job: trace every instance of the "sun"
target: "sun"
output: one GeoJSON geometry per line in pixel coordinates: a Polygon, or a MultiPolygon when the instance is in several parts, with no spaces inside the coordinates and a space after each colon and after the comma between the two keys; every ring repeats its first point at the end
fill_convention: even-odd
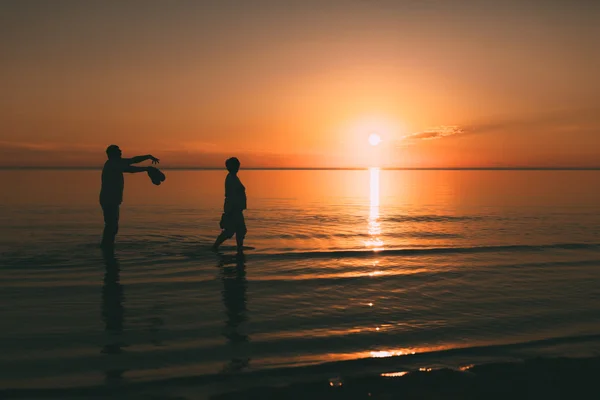
{"type": "Polygon", "coordinates": [[[376,146],[381,142],[381,138],[378,134],[374,133],[373,133],[369,135],[368,140],[370,145],[372,146],[376,146]]]}

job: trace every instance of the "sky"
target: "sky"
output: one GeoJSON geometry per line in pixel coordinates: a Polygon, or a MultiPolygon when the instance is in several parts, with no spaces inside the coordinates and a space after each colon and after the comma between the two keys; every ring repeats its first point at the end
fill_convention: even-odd
{"type": "Polygon", "coordinates": [[[152,153],[167,167],[219,167],[228,156],[239,156],[243,167],[399,167],[403,168],[486,167],[600,167],[600,4],[593,0],[357,0],[71,1],[0,1],[0,166],[102,166],[106,145],[119,144],[126,156],[152,153]],[[370,147],[367,137],[374,133],[382,138],[380,145],[370,147]]]}

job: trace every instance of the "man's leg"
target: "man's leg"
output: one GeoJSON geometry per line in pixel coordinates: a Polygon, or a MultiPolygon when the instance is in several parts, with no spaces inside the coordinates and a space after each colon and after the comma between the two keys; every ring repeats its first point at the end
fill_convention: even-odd
{"type": "Polygon", "coordinates": [[[118,232],[119,212],[120,205],[104,205],[102,206],[104,217],[104,222],[105,224],[101,246],[105,247],[110,246],[114,246],[116,236],[118,232]]]}

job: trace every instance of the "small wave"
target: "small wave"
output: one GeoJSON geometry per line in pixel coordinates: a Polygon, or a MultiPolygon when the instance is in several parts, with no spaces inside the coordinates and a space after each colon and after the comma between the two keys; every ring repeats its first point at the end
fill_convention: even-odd
{"type": "Polygon", "coordinates": [[[600,249],[600,244],[574,243],[567,243],[563,244],[535,245],[512,245],[490,246],[462,247],[415,248],[380,250],[348,250],[316,251],[260,254],[255,256],[255,258],[282,259],[323,258],[351,258],[391,256],[410,256],[444,254],[471,254],[501,252],[530,252],[550,250],[596,250],[600,249]]]}
{"type": "Polygon", "coordinates": [[[170,377],[159,377],[127,382],[119,387],[102,384],[83,385],[72,387],[56,387],[20,389],[4,388],[0,390],[0,397],[48,397],[61,398],[73,396],[87,397],[108,396],[132,394],[136,391],[147,391],[153,388],[170,388],[193,385],[202,386],[221,383],[227,381],[230,385],[242,381],[262,384],[275,381],[279,384],[298,379],[303,380],[342,374],[346,377],[384,372],[388,370],[411,370],[418,366],[435,364],[448,366],[456,364],[456,367],[474,362],[481,364],[510,360],[516,361],[532,358],[528,351],[533,349],[568,344],[600,343],[600,333],[582,336],[567,336],[523,342],[443,349],[426,352],[381,357],[377,356],[321,363],[317,362],[310,362],[306,364],[272,366],[235,375],[226,373],[198,374],[170,377]]]}
{"type": "Polygon", "coordinates": [[[467,216],[434,215],[398,215],[396,216],[391,216],[382,218],[382,221],[389,222],[404,223],[408,222],[415,223],[439,223],[469,221],[473,221],[482,220],[488,218],[492,218],[494,217],[474,216],[475,215],[467,216]]]}
{"type": "MultiPolygon", "coordinates": [[[[292,248],[282,249],[274,249],[270,252],[259,248],[247,247],[249,260],[318,259],[366,258],[400,256],[422,256],[444,254],[471,254],[512,252],[516,253],[548,251],[553,250],[600,250],[600,244],[588,243],[563,243],[561,244],[533,245],[510,245],[488,246],[454,247],[430,247],[374,250],[370,249],[344,249],[325,251],[296,251],[292,248]]],[[[209,244],[194,242],[182,242],[174,245],[167,242],[158,242],[152,245],[146,241],[138,243],[128,243],[120,247],[118,258],[123,265],[129,264],[158,265],[194,261],[215,261],[215,256],[209,249],[209,244]]],[[[64,251],[41,251],[37,254],[28,254],[22,251],[1,252],[3,262],[0,269],[16,269],[41,270],[49,268],[58,269],[63,268],[68,269],[88,267],[90,263],[102,265],[102,259],[99,249],[97,254],[92,253],[84,246],[67,256],[64,251]]],[[[223,251],[233,251],[235,246],[223,246],[223,251]]]]}

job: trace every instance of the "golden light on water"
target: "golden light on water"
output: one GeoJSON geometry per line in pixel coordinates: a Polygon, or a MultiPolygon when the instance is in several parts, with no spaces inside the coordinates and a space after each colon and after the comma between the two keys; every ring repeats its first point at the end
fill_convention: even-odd
{"type": "Polygon", "coordinates": [[[370,204],[372,215],[370,216],[378,217],[379,208],[380,202],[379,196],[380,190],[380,182],[379,178],[380,174],[380,169],[376,167],[371,167],[373,168],[369,168],[370,176],[370,204]]]}
{"type": "Polygon", "coordinates": [[[382,373],[379,375],[382,377],[400,377],[404,376],[410,372],[407,371],[402,371],[398,372],[382,373]]]}
{"type": "Polygon", "coordinates": [[[369,239],[365,243],[365,245],[373,250],[383,250],[384,242],[380,239],[381,231],[381,226],[379,222],[380,191],[380,169],[375,167],[369,169],[370,178],[369,182],[370,190],[370,201],[369,203],[370,207],[369,211],[368,228],[369,239]]]}
{"type": "Polygon", "coordinates": [[[369,355],[373,358],[382,358],[391,357],[397,355],[401,355],[404,353],[401,351],[396,352],[390,351],[372,351],[369,355]]]}
{"type": "Polygon", "coordinates": [[[414,355],[416,351],[409,349],[405,349],[401,350],[379,351],[371,351],[370,353],[370,357],[375,358],[384,358],[396,356],[409,355],[414,355]]]}
{"type": "Polygon", "coordinates": [[[338,377],[334,377],[336,378],[330,378],[329,383],[330,386],[333,387],[339,387],[343,386],[343,381],[338,377]]]}
{"type": "MultiPolygon", "coordinates": [[[[293,361],[299,364],[322,362],[326,361],[327,362],[351,360],[371,358],[385,358],[399,356],[408,356],[423,353],[429,353],[435,351],[445,350],[451,348],[451,346],[441,346],[439,347],[405,348],[381,350],[361,351],[350,353],[332,353],[321,355],[307,355],[294,357],[293,361]]],[[[357,331],[363,331],[366,329],[360,329],[357,331]]]]}

